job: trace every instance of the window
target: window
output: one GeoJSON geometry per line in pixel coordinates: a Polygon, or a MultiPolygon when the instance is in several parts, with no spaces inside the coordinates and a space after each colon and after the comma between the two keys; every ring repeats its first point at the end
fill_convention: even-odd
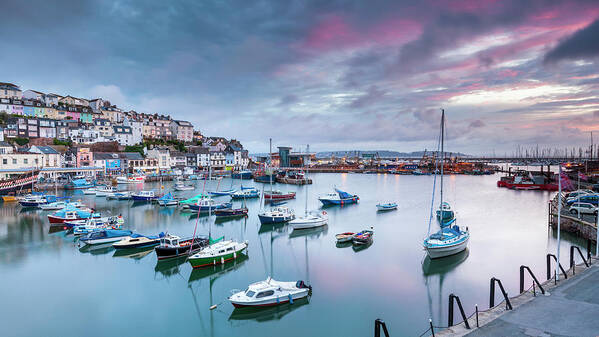
{"type": "Polygon", "coordinates": [[[15,166],[17,164],[17,160],[18,159],[14,158],[13,157],[12,162],[15,166]]]}
{"type": "Polygon", "coordinates": [[[3,160],[3,164],[6,165],[8,161],[7,160],[5,157],[3,160]]]}
{"type": "Polygon", "coordinates": [[[271,296],[275,293],[274,292],[273,290],[267,290],[269,291],[265,291],[257,294],[256,297],[256,298],[260,298],[264,297],[271,296]]]}
{"type": "Polygon", "coordinates": [[[249,290],[246,292],[246,296],[249,297],[253,297],[255,293],[254,291],[249,290]]]}
{"type": "Polygon", "coordinates": [[[24,164],[28,164],[28,159],[26,158],[24,158],[23,161],[24,164]]]}

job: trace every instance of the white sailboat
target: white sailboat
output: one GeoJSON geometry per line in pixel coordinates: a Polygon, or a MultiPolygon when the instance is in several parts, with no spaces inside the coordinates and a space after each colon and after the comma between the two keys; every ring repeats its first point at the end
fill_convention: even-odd
{"type": "MultiPolygon", "coordinates": [[[[328,214],[324,211],[314,211],[308,212],[308,185],[304,185],[306,186],[305,210],[304,216],[300,216],[289,222],[289,223],[295,230],[300,229],[306,229],[318,227],[326,225],[328,221],[328,214]]],[[[304,169],[307,174],[308,172],[309,162],[304,169]]],[[[306,151],[309,153],[309,144],[306,151]]]]}
{"type": "MultiPolygon", "coordinates": [[[[436,213],[439,218],[440,227],[439,231],[430,235],[424,240],[423,245],[428,254],[431,259],[440,258],[456,254],[466,249],[470,235],[467,229],[463,230],[459,226],[455,225],[456,220],[453,214],[453,210],[445,208],[450,205],[443,201],[442,191],[441,196],[440,208],[436,213]],[[451,212],[452,218],[444,221],[445,212],[451,212]]],[[[444,110],[442,110],[441,123],[441,138],[440,136],[441,146],[441,191],[443,187],[444,142],[445,124],[445,117],[444,110]]],[[[435,192],[433,187],[433,201],[435,192]]],[[[430,231],[430,218],[429,220],[429,233],[430,231]]]]}

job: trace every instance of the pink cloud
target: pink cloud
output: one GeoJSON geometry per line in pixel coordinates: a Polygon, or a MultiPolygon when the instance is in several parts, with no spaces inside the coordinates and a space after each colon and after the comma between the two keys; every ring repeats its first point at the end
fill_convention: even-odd
{"type": "Polygon", "coordinates": [[[503,78],[515,77],[519,75],[520,73],[521,72],[514,70],[510,69],[506,69],[499,72],[498,75],[503,78]]]}

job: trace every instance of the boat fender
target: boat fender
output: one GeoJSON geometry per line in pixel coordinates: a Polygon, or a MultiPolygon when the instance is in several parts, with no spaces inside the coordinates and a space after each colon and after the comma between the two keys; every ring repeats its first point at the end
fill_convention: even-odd
{"type": "Polygon", "coordinates": [[[234,259],[238,258],[237,257],[236,252],[234,252],[234,259]]]}
{"type": "Polygon", "coordinates": [[[293,304],[293,299],[291,294],[288,294],[288,296],[290,304],[293,304]]]}
{"type": "Polygon", "coordinates": [[[224,257],[221,257],[221,264],[224,264],[224,257]]]}
{"type": "Polygon", "coordinates": [[[213,260],[213,265],[216,265],[216,260],[213,260]]]}
{"type": "Polygon", "coordinates": [[[276,303],[279,304],[280,304],[280,300],[278,296],[276,299],[276,303]]]}

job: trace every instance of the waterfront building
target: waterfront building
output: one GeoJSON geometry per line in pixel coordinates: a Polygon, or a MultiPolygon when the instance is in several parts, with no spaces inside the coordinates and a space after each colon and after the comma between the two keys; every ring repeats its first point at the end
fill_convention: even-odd
{"type": "Polygon", "coordinates": [[[191,146],[188,148],[190,153],[195,154],[196,158],[196,166],[203,168],[206,168],[210,166],[210,155],[209,148],[200,146],[191,146]]]}
{"type": "Polygon", "coordinates": [[[149,158],[153,158],[157,160],[158,166],[161,170],[166,169],[170,169],[171,167],[171,160],[170,151],[168,147],[154,147],[154,148],[147,151],[147,153],[146,157],[149,158]]]}
{"type": "Polygon", "coordinates": [[[22,92],[19,86],[16,85],[11,83],[4,82],[0,82],[0,98],[21,99],[22,97],[22,92]]]}
{"type": "Polygon", "coordinates": [[[226,157],[224,152],[220,151],[211,151],[210,154],[210,165],[213,169],[220,170],[224,170],[225,168],[226,157]]]}
{"type": "Polygon", "coordinates": [[[79,124],[77,121],[71,120],[57,120],[55,121],[56,129],[56,137],[60,140],[65,140],[70,139],[69,131],[72,129],[78,128],[79,124]]]}
{"type": "Polygon", "coordinates": [[[187,158],[185,153],[176,151],[173,151],[169,153],[171,158],[170,161],[171,167],[184,168],[187,164],[187,158]]]}
{"type": "Polygon", "coordinates": [[[186,121],[178,120],[172,120],[170,125],[172,130],[172,132],[176,139],[185,142],[191,142],[193,139],[193,126],[190,122],[186,121]]]}
{"type": "Polygon", "coordinates": [[[44,159],[43,155],[38,153],[20,152],[12,152],[10,153],[6,153],[0,154],[0,164],[2,165],[2,169],[5,170],[26,169],[29,168],[40,168],[44,166],[44,159]]]}
{"type": "Polygon", "coordinates": [[[44,146],[32,145],[26,152],[42,154],[43,160],[42,167],[61,167],[61,157],[60,153],[53,148],[49,146],[44,146]]]}
{"type": "Polygon", "coordinates": [[[89,147],[80,147],[76,148],[76,167],[92,166],[93,164],[93,153],[90,149],[89,147]]]}
{"type": "Polygon", "coordinates": [[[209,148],[210,152],[220,152],[225,150],[228,144],[227,140],[225,138],[221,137],[210,137],[206,139],[206,143],[205,143],[209,148]]]}
{"type": "Polygon", "coordinates": [[[139,144],[143,142],[143,124],[142,122],[137,120],[132,117],[125,117],[122,124],[131,128],[132,136],[132,144],[139,144]]]}
{"type": "Polygon", "coordinates": [[[99,167],[103,169],[105,175],[118,175],[123,172],[122,161],[119,153],[114,153],[94,152],[93,155],[94,166],[99,167]]]}

